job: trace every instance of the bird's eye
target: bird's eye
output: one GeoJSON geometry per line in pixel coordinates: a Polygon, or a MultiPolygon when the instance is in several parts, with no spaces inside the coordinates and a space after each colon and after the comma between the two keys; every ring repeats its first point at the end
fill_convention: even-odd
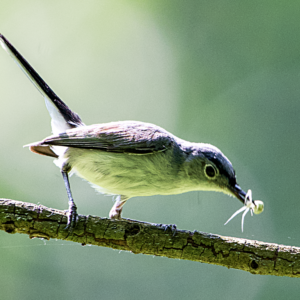
{"type": "Polygon", "coordinates": [[[213,165],[208,164],[206,165],[205,166],[204,171],[206,176],[210,179],[214,179],[215,178],[217,174],[217,170],[216,169],[213,165]]]}

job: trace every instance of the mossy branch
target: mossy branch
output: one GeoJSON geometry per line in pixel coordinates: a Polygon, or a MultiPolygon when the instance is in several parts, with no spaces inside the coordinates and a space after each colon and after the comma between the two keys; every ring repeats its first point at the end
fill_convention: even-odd
{"type": "Polygon", "coordinates": [[[10,233],[19,233],[28,234],[30,238],[58,239],[72,241],[84,245],[88,244],[122,250],[129,251],[136,254],[140,253],[177,259],[181,259],[219,265],[249,272],[253,274],[295,277],[300,277],[300,248],[231,237],[227,237],[196,231],[192,232],[183,230],[178,230],[166,225],[149,223],[126,219],[120,220],[113,220],[92,216],[79,215],[78,222],[72,234],[65,230],[67,219],[65,212],[40,205],[6,199],[0,199],[0,229],[10,233]]]}

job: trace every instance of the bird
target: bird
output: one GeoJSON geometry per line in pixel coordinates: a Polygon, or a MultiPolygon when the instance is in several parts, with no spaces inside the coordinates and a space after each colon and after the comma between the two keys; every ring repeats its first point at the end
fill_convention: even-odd
{"type": "Polygon", "coordinates": [[[228,158],[216,147],[207,143],[201,143],[189,142],[177,137],[166,130],[156,125],[139,121],[120,121],[90,125],[85,125],[77,113],[73,112],[54,92],[9,41],[0,33],[0,43],[43,96],[51,118],[52,135],[47,137],[41,141],[26,145],[34,153],[54,158],[63,178],[68,197],[68,214],[67,229],[71,230],[76,226],[77,214],[77,208],[72,195],[69,180],[69,175],[74,173],[92,184],[95,189],[104,194],[116,196],[115,202],[109,213],[110,219],[121,219],[122,208],[128,199],[139,196],[165,195],[180,194],[191,191],[214,191],[221,192],[235,197],[243,203],[246,211],[248,207],[253,209],[257,206],[254,200],[248,198],[237,182],[234,169],[228,158]]]}

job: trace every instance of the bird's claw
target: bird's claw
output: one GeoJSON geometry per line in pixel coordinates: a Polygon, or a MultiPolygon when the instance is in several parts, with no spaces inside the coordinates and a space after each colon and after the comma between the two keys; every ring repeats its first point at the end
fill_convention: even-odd
{"type": "Polygon", "coordinates": [[[75,203],[70,201],[69,204],[69,208],[67,212],[67,219],[68,217],[67,226],[66,225],[65,229],[68,230],[71,234],[76,226],[78,216],[77,213],[77,208],[75,204],[73,204],[75,203]]]}
{"type": "Polygon", "coordinates": [[[169,225],[164,224],[160,224],[160,226],[165,230],[163,231],[171,230],[171,231],[173,235],[174,237],[177,231],[177,226],[174,224],[167,224],[169,225]]]}

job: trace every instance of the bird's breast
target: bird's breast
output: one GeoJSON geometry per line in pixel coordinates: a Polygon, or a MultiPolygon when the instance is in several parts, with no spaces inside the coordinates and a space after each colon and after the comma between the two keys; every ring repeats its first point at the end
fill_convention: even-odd
{"type": "Polygon", "coordinates": [[[186,192],[186,184],[184,183],[186,174],[176,163],[172,162],[172,155],[171,151],[159,152],[151,154],[141,155],[130,155],[126,153],[116,153],[93,149],[89,149],[69,148],[65,155],[68,163],[76,174],[93,184],[100,192],[108,194],[124,195],[128,197],[157,195],[175,194],[186,192]]]}

